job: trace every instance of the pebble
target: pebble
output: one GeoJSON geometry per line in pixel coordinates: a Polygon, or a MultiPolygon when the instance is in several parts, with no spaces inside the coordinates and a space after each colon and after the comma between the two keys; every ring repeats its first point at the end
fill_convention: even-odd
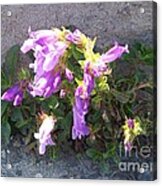
{"type": "Polygon", "coordinates": [[[12,165],[11,164],[7,164],[6,167],[8,169],[12,169],[12,165]]]}
{"type": "Polygon", "coordinates": [[[145,13],[145,10],[142,6],[140,9],[140,13],[143,14],[145,13]]]}
{"type": "Polygon", "coordinates": [[[10,154],[10,150],[8,149],[6,150],[7,154],[10,154]]]}
{"type": "Polygon", "coordinates": [[[40,173],[38,173],[34,176],[37,178],[43,178],[43,175],[40,173]]]}
{"type": "Polygon", "coordinates": [[[7,11],[7,16],[10,17],[12,16],[12,12],[11,11],[7,11]]]}

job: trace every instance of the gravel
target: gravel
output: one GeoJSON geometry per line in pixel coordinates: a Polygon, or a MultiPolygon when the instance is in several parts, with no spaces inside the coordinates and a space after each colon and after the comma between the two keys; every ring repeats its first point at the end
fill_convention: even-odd
{"type": "MultiPolygon", "coordinates": [[[[105,162],[104,165],[99,164],[94,162],[83,154],[79,156],[71,149],[71,151],[64,153],[62,151],[57,159],[52,159],[46,154],[43,156],[38,155],[35,151],[25,152],[25,146],[16,147],[13,145],[15,141],[11,141],[11,143],[7,146],[2,146],[1,157],[1,177],[15,177],[38,178],[46,178],[79,179],[90,179],[113,180],[121,180],[119,179],[126,180],[153,180],[153,175],[150,171],[144,172],[124,172],[120,171],[117,164],[112,161],[105,162]],[[7,153],[8,150],[11,153],[7,153]],[[106,168],[107,169],[103,169],[103,167],[106,168]]],[[[134,159],[133,162],[139,162],[140,160],[134,159]]]]}

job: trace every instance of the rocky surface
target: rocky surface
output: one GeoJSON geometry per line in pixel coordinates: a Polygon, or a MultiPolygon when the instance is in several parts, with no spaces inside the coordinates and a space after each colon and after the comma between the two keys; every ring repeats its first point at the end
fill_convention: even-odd
{"type": "MultiPolygon", "coordinates": [[[[64,152],[62,151],[56,159],[49,158],[48,152],[44,156],[40,156],[37,151],[26,151],[26,147],[23,145],[18,145],[16,140],[13,138],[8,146],[2,146],[1,155],[1,177],[16,177],[39,178],[51,178],[74,179],[89,179],[112,180],[153,180],[153,176],[152,172],[148,171],[142,171],[142,169],[134,171],[121,171],[118,163],[114,163],[114,160],[105,161],[104,164],[94,162],[82,153],[83,154],[78,154],[72,150],[64,152]]],[[[145,161],[138,158],[128,159],[123,158],[121,162],[142,162],[145,161]]]]}
{"type": "Polygon", "coordinates": [[[31,26],[33,30],[41,29],[45,29],[53,27],[57,27],[66,26],[72,25],[78,28],[85,33],[92,37],[98,36],[97,43],[99,47],[103,47],[113,43],[116,40],[122,43],[130,43],[136,40],[145,42],[150,43],[152,42],[152,15],[153,17],[152,2],[150,1],[146,2],[124,2],[92,3],[69,3],[65,4],[29,5],[4,5],[1,7],[2,29],[2,55],[10,47],[15,44],[22,44],[27,37],[27,31],[29,26],[31,26]]]}

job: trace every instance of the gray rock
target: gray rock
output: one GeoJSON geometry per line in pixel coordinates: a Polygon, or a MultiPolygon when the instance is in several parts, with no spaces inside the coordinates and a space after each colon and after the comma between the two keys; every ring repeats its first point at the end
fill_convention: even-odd
{"type": "Polygon", "coordinates": [[[12,169],[12,165],[9,163],[7,164],[6,165],[7,170],[8,169],[12,169]]]}
{"type": "Polygon", "coordinates": [[[2,31],[2,57],[8,48],[15,44],[22,44],[28,36],[27,31],[29,26],[31,26],[33,30],[41,29],[45,29],[53,27],[57,27],[73,25],[91,37],[98,37],[97,45],[102,48],[108,46],[116,40],[123,43],[130,43],[136,40],[148,43],[152,43],[152,15],[153,17],[152,2],[150,1],[140,2],[118,2],[96,3],[68,3],[60,4],[18,5],[2,5],[1,9],[2,27],[1,25],[2,31]]]}
{"type": "Polygon", "coordinates": [[[42,178],[44,176],[40,173],[37,173],[35,176],[35,178],[42,178]]]}

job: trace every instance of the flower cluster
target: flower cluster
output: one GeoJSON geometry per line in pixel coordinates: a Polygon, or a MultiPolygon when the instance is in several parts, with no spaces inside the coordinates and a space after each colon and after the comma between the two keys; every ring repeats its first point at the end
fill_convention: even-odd
{"type": "MultiPolygon", "coordinates": [[[[22,45],[21,50],[24,54],[32,50],[35,58],[34,62],[29,65],[29,68],[33,69],[34,75],[34,80],[27,83],[25,83],[26,81],[22,80],[9,89],[2,95],[2,99],[4,100],[13,102],[14,106],[20,105],[22,101],[24,91],[27,90],[34,97],[38,96],[42,97],[47,98],[51,96],[56,92],[60,91],[60,98],[64,98],[66,94],[68,94],[62,85],[62,81],[66,78],[69,83],[73,83],[75,90],[70,91],[74,91],[73,116],[72,139],[80,139],[85,136],[89,135],[90,131],[86,122],[85,116],[87,115],[90,102],[90,97],[92,92],[95,87],[95,78],[105,75],[109,73],[109,68],[108,64],[118,59],[125,53],[129,53],[128,46],[129,45],[121,46],[116,41],[114,46],[104,54],[94,53],[94,47],[96,39],[92,40],[80,31],[81,30],[76,29],[73,33],[69,30],[64,28],[60,29],[55,28],[51,30],[45,30],[31,31],[30,27],[28,31],[29,37],[22,45]],[[83,61],[78,61],[78,62],[83,70],[83,78],[76,87],[76,81],[72,81],[75,79],[74,74],[68,67],[68,57],[73,55],[71,51],[72,46],[74,46],[81,52],[84,57],[83,61]]],[[[51,132],[53,129],[55,122],[50,117],[46,117],[41,126],[39,130],[39,133],[35,133],[35,138],[39,139],[40,145],[39,150],[40,154],[44,154],[47,145],[53,145],[54,143],[51,138],[51,132]]]]}
{"type": "Polygon", "coordinates": [[[90,101],[90,95],[92,91],[95,87],[95,78],[105,74],[109,71],[108,66],[107,64],[121,57],[124,52],[129,53],[128,46],[129,45],[121,46],[116,42],[115,41],[115,46],[109,50],[105,54],[99,55],[98,53],[94,53],[93,49],[94,47],[94,41],[93,41],[88,38],[78,30],[75,30],[74,33],[70,33],[67,38],[73,43],[79,46],[80,47],[81,45],[84,55],[85,59],[83,62],[84,73],[83,78],[82,84],[78,86],[75,92],[75,100],[73,106],[73,122],[74,120],[72,131],[72,138],[74,139],[78,138],[79,140],[83,136],[87,136],[90,132],[87,126],[86,125],[85,116],[88,112],[88,109],[90,101]]]}
{"type": "Polygon", "coordinates": [[[70,70],[62,68],[61,65],[63,65],[63,60],[62,58],[68,46],[67,43],[63,42],[61,38],[62,34],[63,33],[59,30],[38,30],[40,31],[32,32],[30,28],[28,32],[29,34],[29,39],[26,40],[21,48],[22,53],[26,53],[30,50],[33,50],[35,59],[34,63],[30,64],[29,67],[34,69],[35,76],[31,86],[32,88],[31,94],[35,97],[35,96],[39,96],[48,97],[59,90],[61,82],[61,75],[64,70],[66,72],[66,76],[70,79],[70,82],[72,79],[72,75],[70,74],[70,70]]]}
{"type": "Polygon", "coordinates": [[[136,136],[140,135],[142,131],[142,129],[140,125],[140,122],[136,119],[128,119],[125,121],[125,125],[123,126],[124,134],[125,139],[124,140],[125,151],[130,151],[132,147],[133,143],[134,140],[136,136]]]}

